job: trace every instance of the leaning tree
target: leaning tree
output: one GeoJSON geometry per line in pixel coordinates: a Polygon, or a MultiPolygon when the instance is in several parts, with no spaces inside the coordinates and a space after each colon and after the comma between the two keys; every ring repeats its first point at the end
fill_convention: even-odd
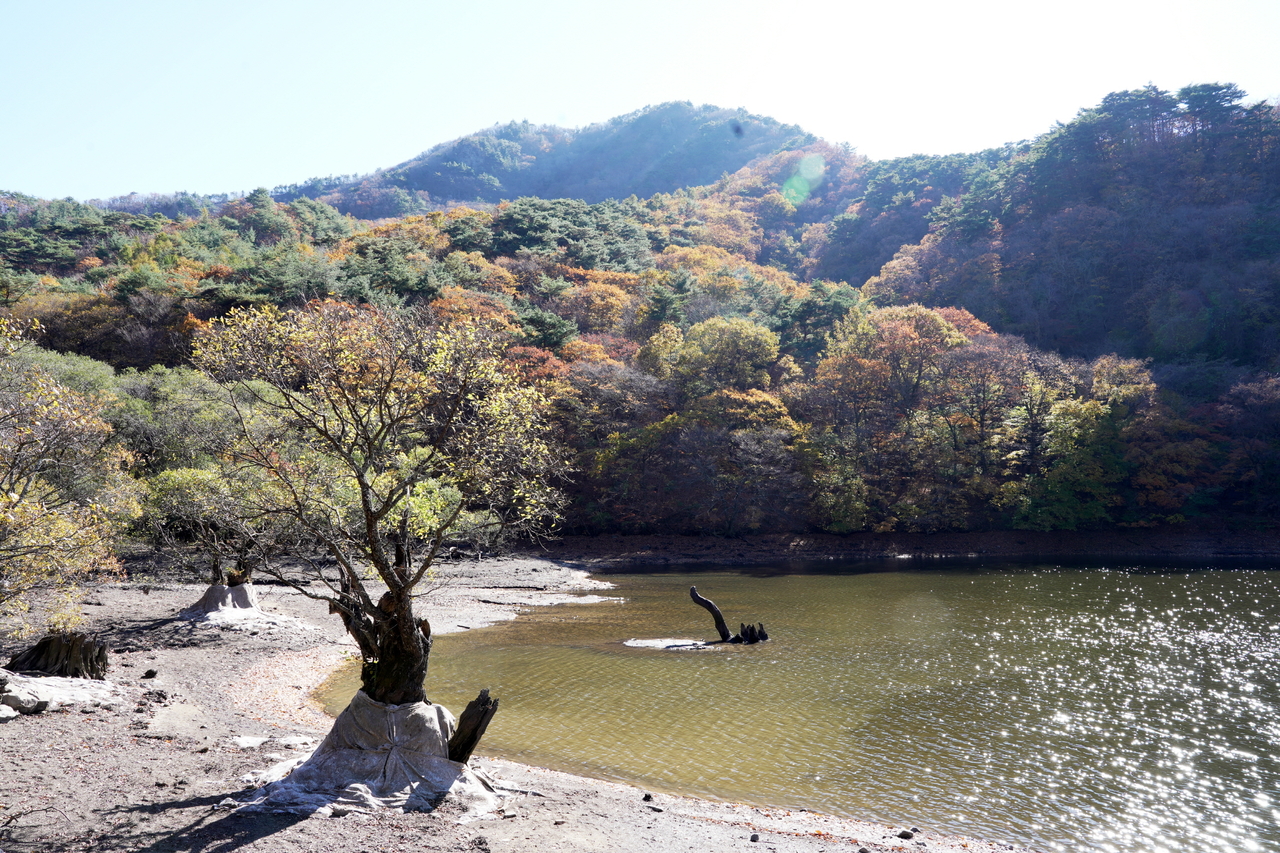
{"type": "Polygon", "coordinates": [[[397,311],[325,301],[287,312],[271,307],[237,311],[211,325],[195,342],[195,363],[220,382],[243,383],[234,397],[240,413],[240,435],[224,462],[270,485],[242,499],[241,510],[254,519],[279,518],[273,529],[301,533],[318,547],[293,553],[289,567],[267,559],[258,571],[290,584],[305,596],[324,600],[341,619],[360,651],[362,691],[373,701],[393,705],[423,701],[432,631],[413,606],[443,547],[452,537],[544,529],[556,516],[560,498],[552,483],[560,464],[543,416],[545,403],[538,391],[520,383],[504,364],[501,337],[483,326],[468,323],[440,325],[425,311],[397,311]]]}

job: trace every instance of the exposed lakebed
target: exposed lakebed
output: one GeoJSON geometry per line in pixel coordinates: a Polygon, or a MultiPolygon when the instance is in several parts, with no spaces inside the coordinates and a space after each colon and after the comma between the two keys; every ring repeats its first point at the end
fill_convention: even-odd
{"type": "MultiPolygon", "coordinates": [[[[1053,849],[1155,852],[1187,848],[1280,851],[1280,572],[1255,567],[1208,571],[1122,565],[1069,568],[938,562],[924,571],[867,572],[868,563],[797,574],[770,569],[611,575],[619,601],[556,606],[492,628],[436,638],[428,694],[457,711],[484,686],[502,703],[481,751],[530,763],[670,791],[861,817],[1053,849]],[[692,583],[721,607],[730,623],[762,621],[773,639],[758,646],[673,650],[627,646],[633,638],[714,639],[711,619],[687,597],[692,583]]],[[[356,672],[348,670],[327,690],[336,711],[355,689],[356,672]]]]}

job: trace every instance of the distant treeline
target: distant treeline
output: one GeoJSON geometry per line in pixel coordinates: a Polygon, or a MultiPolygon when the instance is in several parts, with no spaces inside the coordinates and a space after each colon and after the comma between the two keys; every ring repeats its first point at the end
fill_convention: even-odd
{"type": "Polygon", "coordinates": [[[51,371],[69,386],[114,400],[107,413],[140,478],[202,463],[196,435],[220,417],[169,412],[201,381],[185,368],[192,336],[209,320],[239,306],[330,299],[384,305],[430,304],[441,322],[483,322],[506,336],[509,369],[548,392],[562,440],[574,456],[567,530],[734,534],[790,530],[1078,529],[1208,519],[1269,526],[1280,496],[1280,117],[1270,104],[1247,105],[1233,85],[1121,91],[1032,142],[983,152],[874,162],[769,120],[684,104],[662,105],[583,132],[515,124],[468,137],[374,176],[329,178],[238,197],[128,197],[94,205],[0,194],[0,300],[13,318],[39,321],[38,338],[51,371]]]}

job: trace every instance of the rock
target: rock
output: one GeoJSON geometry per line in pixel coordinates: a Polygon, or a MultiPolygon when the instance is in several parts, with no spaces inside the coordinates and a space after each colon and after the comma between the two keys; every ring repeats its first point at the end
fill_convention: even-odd
{"type": "Polygon", "coordinates": [[[151,679],[156,677],[158,673],[156,669],[147,669],[141,677],[144,679],[151,679]]]}
{"type": "Polygon", "coordinates": [[[22,714],[35,714],[43,712],[49,708],[49,701],[40,697],[34,689],[13,683],[6,685],[4,694],[0,694],[0,703],[22,714]]]}
{"type": "Polygon", "coordinates": [[[909,840],[913,838],[915,833],[910,830],[905,829],[898,833],[897,837],[905,840],[909,840]]]}
{"type": "Polygon", "coordinates": [[[13,708],[6,705],[0,704],[0,722],[6,722],[11,719],[15,718],[19,716],[19,712],[13,708]]]}
{"type": "Polygon", "coordinates": [[[758,833],[753,833],[750,837],[750,841],[753,842],[758,842],[760,837],[758,833]]]}
{"type": "Polygon", "coordinates": [[[645,793],[642,798],[644,802],[651,802],[653,799],[653,795],[650,793],[645,793]]]}
{"type": "Polygon", "coordinates": [[[24,714],[32,714],[60,709],[66,706],[88,706],[113,709],[122,697],[120,690],[109,682],[87,679],[50,676],[30,676],[5,672],[6,683],[0,694],[0,703],[24,714]]]}
{"type": "Polygon", "coordinates": [[[300,736],[290,736],[282,738],[278,738],[277,741],[279,745],[289,749],[298,750],[315,748],[317,741],[315,738],[300,736]]]}

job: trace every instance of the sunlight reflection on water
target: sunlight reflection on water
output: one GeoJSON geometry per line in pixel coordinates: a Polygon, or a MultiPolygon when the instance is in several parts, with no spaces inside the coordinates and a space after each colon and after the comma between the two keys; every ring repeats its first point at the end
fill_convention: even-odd
{"type": "MultiPolygon", "coordinates": [[[[1056,850],[1140,851],[1195,849],[1280,850],[1280,572],[1256,571],[1166,573],[1038,568],[995,571],[964,569],[835,575],[700,573],[612,576],[624,601],[559,607],[495,628],[438,638],[429,681],[431,698],[457,710],[486,685],[503,701],[481,749],[518,760],[683,793],[873,818],[1056,850]],[[763,621],[774,639],[759,646],[679,652],[625,646],[628,638],[713,638],[709,618],[686,597],[691,583],[721,606],[730,622],[763,621]]],[[[354,678],[335,691],[339,708],[354,689],[354,678]]]]}

